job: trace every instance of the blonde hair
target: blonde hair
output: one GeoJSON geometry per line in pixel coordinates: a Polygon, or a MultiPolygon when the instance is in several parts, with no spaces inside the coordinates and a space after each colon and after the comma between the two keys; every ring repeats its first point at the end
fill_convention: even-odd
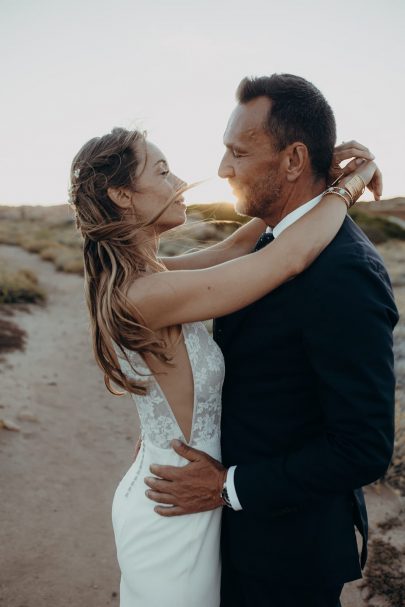
{"type": "Polygon", "coordinates": [[[165,271],[164,266],[148,252],[146,228],[154,223],[179,194],[178,190],[159,213],[147,222],[137,221],[132,210],[128,213],[113,202],[108,195],[108,188],[126,187],[136,191],[136,181],[143,169],[139,157],[139,147],[145,144],[145,133],[115,127],[111,133],[89,140],[79,151],[73,160],[71,170],[70,202],[74,208],[77,227],[83,235],[84,240],[85,296],[90,315],[93,346],[96,362],[104,372],[105,384],[109,391],[116,395],[122,394],[112,387],[111,382],[130,393],[146,394],[145,382],[137,381],[125,375],[121,370],[114,344],[118,347],[124,357],[135,371],[133,364],[124,349],[144,354],[149,353],[164,363],[170,363],[170,356],[167,343],[153,331],[145,326],[142,316],[126,295],[129,288],[137,277],[146,271],[165,271]]]}

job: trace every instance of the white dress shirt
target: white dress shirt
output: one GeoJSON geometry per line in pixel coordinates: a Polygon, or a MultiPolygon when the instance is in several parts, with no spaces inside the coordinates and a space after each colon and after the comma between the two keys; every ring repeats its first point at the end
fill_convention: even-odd
{"type": "MultiPolygon", "coordinates": [[[[287,228],[290,226],[303,216],[318,204],[322,198],[323,193],[318,196],[305,203],[284,217],[272,230],[269,226],[265,232],[272,232],[275,239],[287,228]]],[[[236,466],[231,466],[228,470],[226,479],[226,483],[229,500],[234,510],[242,510],[242,507],[239,501],[235,488],[234,477],[236,466]]]]}

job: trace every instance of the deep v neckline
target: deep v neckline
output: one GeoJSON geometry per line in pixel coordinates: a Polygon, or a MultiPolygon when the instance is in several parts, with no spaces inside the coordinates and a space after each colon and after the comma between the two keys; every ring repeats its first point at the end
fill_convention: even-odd
{"type": "Polygon", "coordinates": [[[187,323],[181,326],[181,333],[183,337],[187,355],[191,369],[193,388],[193,406],[191,423],[190,436],[188,442],[182,430],[166,395],[155,375],[153,377],[159,392],[166,405],[171,417],[178,429],[184,443],[191,446],[194,432],[194,425],[196,410],[196,389],[195,372],[192,359],[190,355],[188,328],[187,323]]]}

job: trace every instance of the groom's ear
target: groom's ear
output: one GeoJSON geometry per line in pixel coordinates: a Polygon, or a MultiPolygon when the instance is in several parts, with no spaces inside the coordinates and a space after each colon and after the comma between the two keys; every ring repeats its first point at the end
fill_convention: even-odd
{"type": "Polygon", "coordinates": [[[301,142],[294,142],[288,146],[284,151],[284,157],[283,162],[287,181],[292,182],[296,181],[308,166],[309,160],[309,156],[307,146],[301,142]]]}

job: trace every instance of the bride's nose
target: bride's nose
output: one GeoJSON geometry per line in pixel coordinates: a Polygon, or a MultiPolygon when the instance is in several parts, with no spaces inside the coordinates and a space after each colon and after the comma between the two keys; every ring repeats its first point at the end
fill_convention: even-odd
{"type": "Polygon", "coordinates": [[[187,186],[188,184],[180,178],[176,176],[175,177],[175,183],[176,189],[181,189],[187,186]]]}

